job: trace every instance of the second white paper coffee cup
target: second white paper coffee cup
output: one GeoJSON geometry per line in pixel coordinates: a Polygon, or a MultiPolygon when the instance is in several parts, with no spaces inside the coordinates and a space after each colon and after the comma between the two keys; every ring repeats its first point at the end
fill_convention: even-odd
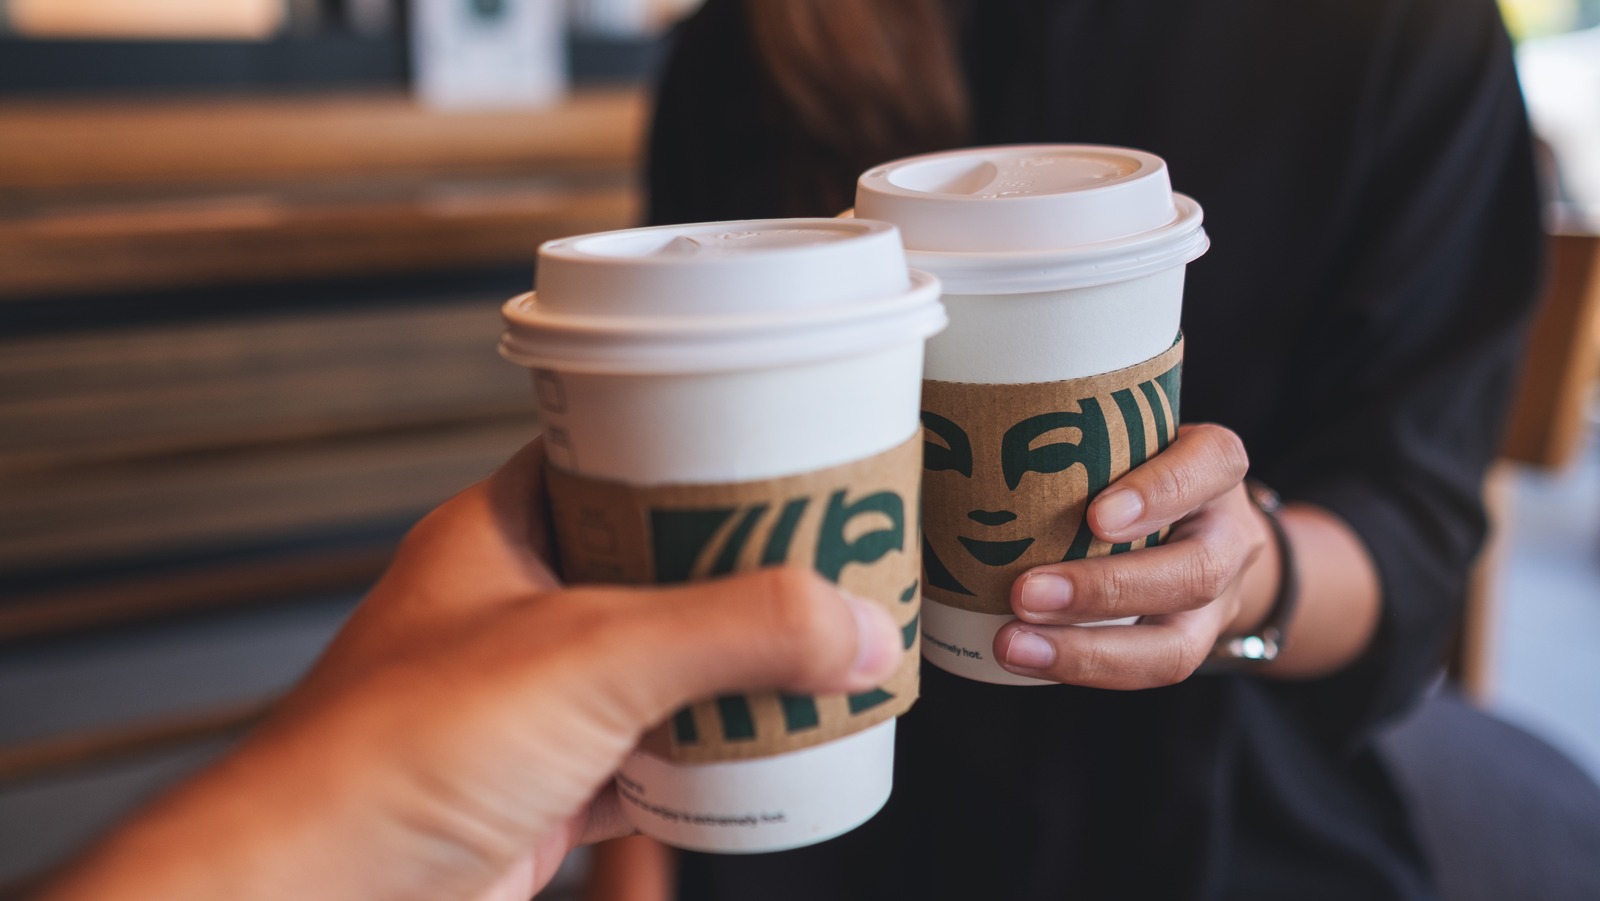
{"type": "MultiPolygon", "coordinates": [[[[863,460],[901,445],[915,435],[924,342],[946,324],[935,279],[907,270],[897,230],[885,224],[834,220],[767,220],[634,230],[553,241],[540,250],[540,292],[509,301],[502,355],[531,368],[551,464],[570,473],[642,486],[716,484],[780,478],[863,460]]],[[[887,799],[892,784],[894,719],[836,740],[768,757],[695,764],[677,763],[640,750],[624,764],[618,779],[627,815],[641,831],[677,847],[714,852],[765,852],[812,844],[848,831],[872,816],[887,799]]]]}
{"type": "MultiPolygon", "coordinates": [[[[1148,360],[1171,348],[1180,326],[1185,266],[1208,248],[1201,210],[1192,199],[1172,191],[1166,165],[1158,156],[1133,149],[1079,145],[1026,145],[969,149],[909,158],[874,167],[859,179],[854,216],[894,223],[901,229],[912,266],[940,277],[951,326],[928,344],[925,373],[928,380],[1002,385],[1054,382],[1111,372],[1148,360]]],[[[966,678],[998,684],[1035,685],[1048,683],[1009,672],[997,663],[993,646],[997,631],[1015,617],[957,608],[923,597],[923,656],[936,666],[966,678]]],[[[961,554],[958,544],[929,542],[935,553],[961,554]]]]}

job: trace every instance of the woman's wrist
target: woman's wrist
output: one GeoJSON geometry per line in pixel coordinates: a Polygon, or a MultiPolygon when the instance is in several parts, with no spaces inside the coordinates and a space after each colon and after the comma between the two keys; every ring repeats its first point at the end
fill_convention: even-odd
{"type": "MultiPolygon", "coordinates": [[[[1340,518],[1323,507],[1307,504],[1286,505],[1278,517],[1295,556],[1297,599],[1290,617],[1280,624],[1289,650],[1258,671],[1274,678],[1309,678],[1329,675],[1351,664],[1365,652],[1375,633],[1381,605],[1381,586],[1374,562],[1360,537],[1340,518]]],[[[1254,614],[1261,619],[1248,623],[1243,612],[1235,622],[1239,625],[1258,629],[1270,614],[1270,601],[1262,603],[1258,594],[1253,602],[1264,605],[1254,614]]]]}
{"type": "Polygon", "coordinates": [[[1271,615],[1280,590],[1282,579],[1282,551],[1267,513],[1251,502],[1251,520],[1259,551],[1246,566],[1241,576],[1240,603],[1220,639],[1255,634],[1267,621],[1271,615]]]}

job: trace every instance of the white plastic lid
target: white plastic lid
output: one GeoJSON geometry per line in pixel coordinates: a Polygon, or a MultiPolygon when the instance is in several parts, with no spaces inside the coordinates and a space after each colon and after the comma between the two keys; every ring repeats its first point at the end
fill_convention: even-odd
{"type": "Polygon", "coordinates": [[[891,221],[901,229],[912,266],[937,274],[948,293],[1020,293],[1090,286],[1131,279],[1192,261],[1208,248],[1200,207],[1190,198],[1172,191],[1165,161],[1152,154],[1132,149],[1086,145],[1020,145],[969,149],[907,158],[875,167],[859,178],[855,214],[863,219],[891,221]]]}
{"type": "Polygon", "coordinates": [[[514,298],[502,307],[507,326],[501,342],[502,356],[525,366],[583,372],[646,373],[704,372],[777,366],[874,350],[898,342],[922,340],[942,329],[946,321],[936,278],[908,271],[898,229],[886,223],[843,219],[786,219],[711,223],[624,230],[549,241],[539,249],[539,291],[514,298]]]}

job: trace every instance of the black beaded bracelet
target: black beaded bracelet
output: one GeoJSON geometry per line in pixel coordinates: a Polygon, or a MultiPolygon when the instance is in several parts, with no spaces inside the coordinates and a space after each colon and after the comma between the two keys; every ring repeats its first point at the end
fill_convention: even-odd
{"type": "Polygon", "coordinates": [[[1265,663],[1274,660],[1282,653],[1286,643],[1286,629],[1298,602],[1299,586],[1293,549],[1279,516],[1283,505],[1280,497],[1271,488],[1251,480],[1246,482],[1247,496],[1265,516],[1272,532],[1280,562],[1277,591],[1265,621],[1253,634],[1220,638],[1210,654],[1210,661],[1220,663],[1238,662],[1265,663]]]}

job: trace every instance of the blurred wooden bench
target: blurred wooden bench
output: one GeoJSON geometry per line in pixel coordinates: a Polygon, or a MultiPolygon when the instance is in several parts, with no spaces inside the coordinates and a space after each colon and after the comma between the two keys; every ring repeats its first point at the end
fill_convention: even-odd
{"type": "Polygon", "coordinates": [[[1512,527],[1510,495],[1511,465],[1522,464],[1553,471],[1566,467],[1581,447],[1588,427],[1587,415],[1600,375],[1600,234],[1577,230],[1549,235],[1546,284],[1537,316],[1529,333],[1521,374],[1500,463],[1491,471],[1485,489],[1493,533],[1474,574],[1463,621],[1449,662],[1452,674],[1469,696],[1480,701],[1487,699],[1493,672],[1493,628],[1497,610],[1494,590],[1506,531],[1512,527]]]}
{"type": "Polygon", "coordinates": [[[154,613],[263,598],[266,583],[288,594],[358,586],[383,564],[386,548],[295,552],[274,562],[202,566],[35,592],[5,591],[4,574],[28,567],[67,570],[215,546],[244,546],[380,523],[399,524],[490,469],[532,432],[525,377],[494,355],[498,302],[530,285],[536,247],[551,237],[631,225],[637,216],[636,166],[646,113],[641,90],[587,90],[548,110],[442,113],[425,110],[400,93],[349,96],[17,101],[0,107],[0,295],[0,520],[0,641],[154,613]],[[381,292],[350,303],[339,286],[353,279],[413,283],[431,274],[497,268],[515,273],[515,288],[435,290],[387,302],[381,292]],[[140,313],[175,296],[187,298],[186,314],[140,313]],[[116,309],[116,327],[97,327],[95,316],[116,309]]]}
{"type": "MultiPolygon", "coordinates": [[[[148,98],[0,102],[0,349],[0,645],[166,615],[362,590],[385,566],[395,530],[504,459],[535,430],[525,375],[495,356],[499,301],[530,286],[536,247],[554,236],[626,226],[637,218],[636,166],[646,112],[642,91],[583,91],[549,110],[443,114],[424,110],[400,92],[346,96],[148,98]],[[453,272],[515,271],[515,288],[476,289],[453,272]],[[38,583],[14,576],[42,570],[69,576],[38,583]]],[[[0,760],[29,762],[0,772],[13,779],[31,767],[117,756],[129,747],[192,738],[191,718],[180,713],[175,729],[158,723],[115,726],[42,744],[43,751],[0,749],[0,760]]]]}
{"type": "Polygon", "coordinates": [[[636,89],[579,93],[564,104],[540,112],[437,113],[422,109],[402,94],[323,97],[0,102],[0,237],[0,301],[94,291],[129,291],[522,261],[530,264],[536,244],[550,237],[630,223],[635,215],[634,171],[645,117],[644,100],[636,89]]]}
{"type": "MultiPolygon", "coordinates": [[[[641,90],[584,90],[549,110],[443,114],[422,109],[403,94],[0,101],[0,581],[0,657],[23,642],[78,641],[82,634],[141,619],[362,592],[380,572],[405,524],[502,461],[536,429],[525,374],[496,356],[499,302],[531,285],[536,248],[550,237],[628,226],[638,217],[636,170],[647,110],[641,90]]],[[[171,709],[160,716],[91,724],[0,749],[0,789],[114,769],[151,752],[233,733],[259,715],[268,697],[214,710],[171,709]]]]}

